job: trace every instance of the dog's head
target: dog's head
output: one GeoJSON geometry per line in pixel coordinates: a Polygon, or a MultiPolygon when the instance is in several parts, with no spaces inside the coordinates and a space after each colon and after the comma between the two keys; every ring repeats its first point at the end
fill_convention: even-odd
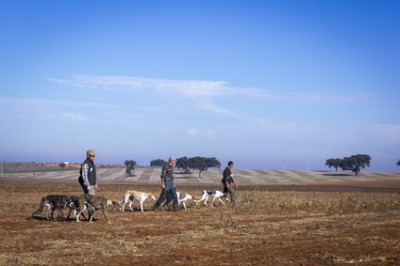
{"type": "Polygon", "coordinates": [[[111,207],[111,209],[115,209],[114,208],[119,210],[121,207],[121,202],[112,200],[107,200],[107,206],[111,207]]]}

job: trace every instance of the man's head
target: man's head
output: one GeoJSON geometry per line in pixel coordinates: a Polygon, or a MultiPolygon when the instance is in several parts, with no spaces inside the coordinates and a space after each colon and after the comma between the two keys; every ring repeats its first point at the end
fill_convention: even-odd
{"type": "Polygon", "coordinates": [[[94,150],[93,149],[89,149],[87,152],[87,157],[92,160],[93,160],[96,154],[94,150]]]}
{"type": "Polygon", "coordinates": [[[234,163],[231,161],[228,162],[228,167],[231,169],[232,168],[234,163]]]}
{"type": "Polygon", "coordinates": [[[170,156],[169,159],[169,164],[174,165],[176,161],[176,158],[174,156],[170,156]]]}

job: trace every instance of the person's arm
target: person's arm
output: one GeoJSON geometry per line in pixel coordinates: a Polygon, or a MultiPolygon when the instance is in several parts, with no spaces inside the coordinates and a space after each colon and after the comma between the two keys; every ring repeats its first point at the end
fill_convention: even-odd
{"type": "Polygon", "coordinates": [[[165,180],[166,170],[166,166],[164,165],[162,169],[161,176],[160,175],[161,183],[162,188],[165,188],[165,180]]]}
{"type": "Polygon", "coordinates": [[[233,179],[233,184],[236,189],[238,186],[234,180],[233,179]]]}
{"type": "Polygon", "coordinates": [[[88,174],[89,168],[88,164],[86,162],[84,165],[83,163],[82,169],[82,173],[83,185],[88,187],[89,188],[88,174]]]}
{"type": "Polygon", "coordinates": [[[228,179],[230,175],[230,171],[228,171],[228,168],[226,168],[223,173],[224,186],[225,185],[227,187],[229,187],[228,179]]]}

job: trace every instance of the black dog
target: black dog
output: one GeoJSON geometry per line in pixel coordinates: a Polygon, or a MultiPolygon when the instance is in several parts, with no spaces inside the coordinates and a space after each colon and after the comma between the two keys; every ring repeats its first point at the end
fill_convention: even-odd
{"type": "Polygon", "coordinates": [[[62,210],[65,206],[66,207],[70,200],[70,197],[65,195],[48,195],[44,197],[43,197],[41,201],[38,209],[32,214],[31,219],[33,219],[34,215],[41,213],[44,207],[48,208],[47,209],[46,215],[46,219],[49,220],[48,216],[51,211],[51,218],[54,219],[53,214],[55,210],[58,210],[59,214],[63,219],[64,217],[62,210]]]}

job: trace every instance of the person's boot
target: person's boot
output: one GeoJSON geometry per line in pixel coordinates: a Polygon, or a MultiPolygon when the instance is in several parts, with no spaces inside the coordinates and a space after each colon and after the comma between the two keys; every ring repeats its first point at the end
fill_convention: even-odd
{"type": "Polygon", "coordinates": [[[153,206],[152,210],[155,212],[159,211],[159,204],[158,206],[157,204],[153,206]]]}

